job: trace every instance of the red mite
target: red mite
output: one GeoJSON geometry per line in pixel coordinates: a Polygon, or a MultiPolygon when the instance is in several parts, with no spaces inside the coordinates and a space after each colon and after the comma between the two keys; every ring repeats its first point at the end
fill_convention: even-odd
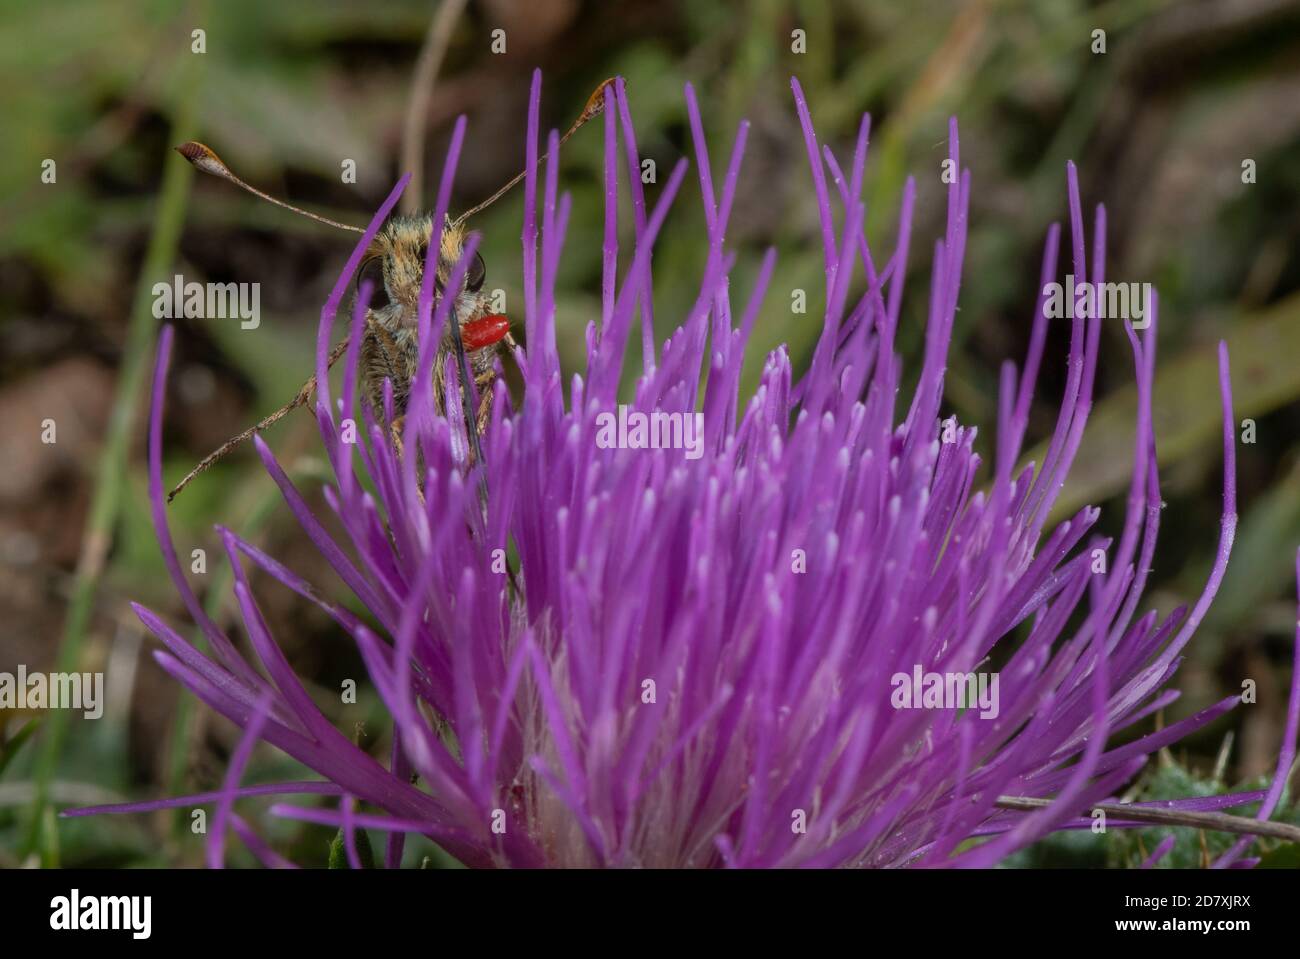
{"type": "Polygon", "coordinates": [[[474,351],[499,342],[507,335],[509,328],[509,318],[503,315],[495,314],[485,316],[465,324],[462,328],[462,341],[466,351],[474,351]]]}

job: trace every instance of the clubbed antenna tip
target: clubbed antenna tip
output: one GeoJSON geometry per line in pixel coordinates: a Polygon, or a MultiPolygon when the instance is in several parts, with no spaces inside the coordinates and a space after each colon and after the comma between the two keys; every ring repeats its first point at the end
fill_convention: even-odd
{"type": "Polygon", "coordinates": [[[364,233],[365,231],[357,227],[345,224],[300,208],[275,198],[253,187],[234,174],[213,149],[197,141],[188,141],[173,148],[192,165],[203,172],[229,181],[258,197],[281,207],[327,225],[351,232],[364,233]]]}
{"type": "Polygon", "coordinates": [[[194,141],[188,141],[174,148],[178,153],[194,166],[203,172],[223,178],[237,181],[229,169],[215,152],[204,144],[194,141]]]}

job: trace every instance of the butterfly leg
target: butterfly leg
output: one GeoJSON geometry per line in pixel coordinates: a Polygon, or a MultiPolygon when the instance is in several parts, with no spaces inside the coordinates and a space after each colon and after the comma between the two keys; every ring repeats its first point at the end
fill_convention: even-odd
{"type": "Polygon", "coordinates": [[[398,455],[399,459],[404,457],[404,450],[403,433],[405,418],[404,414],[394,418],[390,426],[390,433],[392,444],[398,455]]]}
{"type": "Polygon", "coordinates": [[[480,436],[486,435],[488,425],[491,418],[492,405],[494,397],[492,389],[496,376],[494,370],[488,370],[476,378],[475,384],[480,398],[476,420],[480,436]]]}

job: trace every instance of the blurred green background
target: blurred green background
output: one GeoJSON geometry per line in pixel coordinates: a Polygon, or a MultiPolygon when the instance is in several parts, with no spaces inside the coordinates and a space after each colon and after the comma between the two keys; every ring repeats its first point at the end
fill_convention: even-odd
{"type": "MultiPolygon", "coordinates": [[[[1238,447],[1240,531],[1225,584],[1174,682],[1184,695],[1166,722],[1257,681],[1260,699],[1165,756],[1134,794],[1156,796],[1179,776],[1203,790],[1271,775],[1281,734],[1295,621],[1294,552],[1300,541],[1300,362],[1300,202],[1300,4],[1262,0],[1007,0],[1000,2],[757,0],[731,3],[474,0],[457,20],[426,111],[425,203],[434,187],[454,117],[470,120],[452,210],[478,203],[521,167],[530,70],[544,69],[543,122],[564,129],[604,77],[626,77],[643,156],[655,159],[661,179],[690,148],[682,84],[696,85],[718,178],[740,118],[752,123],[728,244],[738,253],[732,301],[743,303],[764,247],[778,248],[777,272],[749,349],[747,391],[767,351],[785,341],[802,367],[817,335],[821,247],[809,174],[788,83],[800,77],[821,139],[847,164],[862,111],[874,116],[866,185],[869,233],[880,263],[893,245],[898,194],[909,171],[918,177],[917,216],[899,346],[914,373],[923,335],[932,242],[942,231],[947,117],[961,120],[962,165],[972,169],[971,231],[947,383],[947,411],[993,432],[998,363],[1025,355],[1046,226],[1065,216],[1065,160],[1079,163],[1084,205],[1107,204],[1109,277],[1156,283],[1161,297],[1156,423],[1166,504],[1147,604],[1166,611],[1199,595],[1217,541],[1222,481],[1214,344],[1229,340],[1238,419],[1257,420],[1257,443],[1238,447]],[[791,315],[789,289],[810,290],[809,315],[791,315]],[[807,53],[791,52],[792,30],[806,30],[807,53]],[[1242,184],[1242,160],[1255,160],[1258,182],[1242,184]],[[489,50],[495,28],[506,30],[506,53],[489,50]]],[[[415,66],[437,3],[411,1],[1,2],[0,13],[0,457],[0,669],[107,669],[111,698],[102,721],[0,711],[0,865],[198,865],[203,847],[182,813],[54,822],[53,808],[216,788],[238,736],[161,674],[127,602],[135,599],[185,621],[159,557],[146,510],[143,402],[157,332],[148,288],[169,278],[261,284],[261,327],[206,320],[179,321],[166,414],[166,478],[171,483],[221,441],[287,401],[310,372],[318,312],[351,247],[346,237],[192,172],[169,148],[192,137],[212,145],[240,177],[273,194],[350,223],[364,223],[396,179],[415,66]],[[44,418],[58,423],[57,445],[39,443],[44,418]],[[341,182],[343,160],[356,161],[357,183],[341,182]],[[205,30],[205,53],[192,53],[192,30],[205,30]],[[56,183],[41,182],[44,160],[56,161],[56,183]]],[[[169,510],[179,551],[208,550],[203,597],[221,623],[236,619],[212,523],[231,525],[324,588],[339,591],[247,447],[195,483],[169,510]]],[[[1118,530],[1130,463],[1134,399],[1131,353],[1118,326],[1105,326],[1094,415],[1060,511],[1102,504],[1104,530],[1118,530]]],[[[601,142],[598,122],[562,150],[561,186],[574,195],[557,321],[567,370],[580,362],[584,324],[600,312],[601,142]]],[[[692,170],[655,251],[657,336],[661,342],[691,305],[705,255],[704,221],[692,170]]],[[[365,670],[319,611],[274,588],[258,597],[297,670],[324,691],[365,670]]],[[[518,191],[478,217],[490,286],[505,289],[509,311],[520,318],[518,191]]],[[[1032,849],[1019,864],[1130,863],[1155,843],[1079,836],[1032,849]]],[[[1056,329],[1049,341],[1028,441],[1049,435],[1064,382],[1066,338],[1056,329]]],[[[270,441],[301,478],[321,475],[310,416],[296,413],[270,431],[270,441]]],[[[324,865],[327,831],[268,819],[248,804],[277,846],[324,865]]],[[[367,697],[332,714],[385,756],[388,734],[379,703],[367,697]]],[[[301,776],[278,752],[259,750],[246,781],[301,776]]],[[[1178,854],[1200,862],[1199,837],[1187,836],[1178,854]]],[[[1294,851],[1264,847],[1274,863],[1296,863],[1294,851]]],[[[408,862],[433,849],[414,841],[408,862]]]]}

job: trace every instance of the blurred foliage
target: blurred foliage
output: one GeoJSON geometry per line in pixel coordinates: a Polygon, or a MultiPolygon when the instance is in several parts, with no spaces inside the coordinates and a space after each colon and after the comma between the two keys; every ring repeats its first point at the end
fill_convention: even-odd
{"type": "MultiPolygon", "coordinates": [[[[1173,684],[1184,692],[1172,719],[1257,679],[1261,699],[1188,744],[1187,776],[1211,764],[1225,727],[1237,732],[1233,777],[1271,776],[1290,670],[1294,550],[1300,542],[1300,377],[1292,366],[1300,301],[1300,8],[1283,0],[987,0],[961,4],[947,0],[746,0],[734,3],[474,0],[455,32],[430,104],[427,182],[435,182],[452,120],[464,111],[470,123],[453,209],[467,209],[520,169],[530,69],[544,69],[543,122],[563,129],[605,76],[627,78],[642,156],[654,159],[662,178],[681,155],[694,162],[681,87],[689,80],[699,94],[715,177],[720,177],[738,122],[752,123],[728,243],[737,255],[732,298],[743,303],[765,247],[777,248],[778,268],[751,343],[742,391],[752,387],[766,351],[785,341],[803,365],[815,342],[821,277],[819,227],[787,79],[800,76],[821,141],[846,165],[863,109],[874,115],[865,191],[869,232],[878,263],[892,250],[901,184],[915,174],[919,199],[898,345],[913,376],[923,338],[931,249],[943,221],[947,117],[960,117],[962,161],[974,175],[965,275],[949,363],[946,408],[966,423],[996,424],[998,363],[1025,355],[1046,226],[1065,215],[1065,160],[1078,162],[1085,208],[1107,204],[1109,276],[1157,283],[1161,303],[1156,415],[1165,509],[1148,600],[1164,611],[1196,599],[1213,558],[1221,506],[1220,417],[1212,355],[1220,337],[1231,345],[1238,417],[1258,420],[1258,443],[1238,446],[1240,532],[1225,584],[1173,684]],[[810,290],[809,314],[791,316],[789,289],[810,290]],[[509,52],[490,55],[488,32],[505,27],[509,52]],[[1258,183],[1241,183],[1242,159],[1257,161],[1258,183]],[[808,53],[791,52],[793,29],[807,30],[808,53]],[[1106,31],[1106,54],[1092,53],[1093,30],[1106,31]]],[[[80,557],[106,420],[136,347],[127,332],[137,288],[179,272],[200,280],[261,283],[262,325],[180,321],[168,399],[165,478],[174,481],[212,447],[288,399],[310,372],[318,311],[349,250],[337,234],[204,177],[193,182],[175,262],[155,276],[142,272],[185,93],[194,29],[205,30],[204,74],[194,95],[200,133],[246,181],[346,222],[362,222],[393,184],[412,71],[434,4],[427,2],[92,0],[0,4],[0,129],[0,448],[0,669],[53,663],[80,557]],[[33,455],[34,423],[58,413],[59,456],[33,455]],[[44,159],[57,160],[57,184],[40,182],[44,159]],[[340,182],[342,160],[356,161],[358,183],[340,182]]],[[[183,618],[154,546],[143,475],[143,418],[135,417],[105,569],[95,579],[81,662],[139,662],[104,721],[73,721],[52,788],[57,806],[213,788],[236,741],[230,728],[176,689],[147,656],[128,599],[183,618]]],[[[296,530],[250,449],[193,484],[168,512],[181,555],[205,547],[210,571],[194,580],[218,622],[232,622],[229,578],[211,522],[220,518],[326,588],[335,582],[296,530]]],[[[1121,330],[1104,328],[1095,411],[1062,504],[1101,503],[1105,533],[1119,530],[1133,435],[1132,358],[1121,330]]],[[[598,123],[566,144],[559,178],[574,202],[560,278],[559,341],[567,368],[581,360],[585,323],[599,312],[602,146],[598,123]]],[[[202,843],[180,813],[60,822],[60,861],[70,865],[201,863],[202,843]]],[[[328,691],[364,668],[324,617],[276,587],[264,591],[265,613],[331,717],[383,729],[383,707],[372,697],[342,708],[328,691]]],[[[704,217],[690,173],[655,253],[657,339],[662,342],[690,308],[705,255],[704,217]]],[[[476,218],[489,276],[518,316],[522,195],[518,190],[476,218]]],[[[9,751],[0,807],[0,866],[14,862],[37,749],[9,751]]],[[[1067,333],[1052,331],[1031,419],[1030,442],[1049,436],[1064,385],[1067,333]]],[[[270,439],[299,477],[318,474],[307,415],[277,426],[270,439]]],[[[271,819],[267,838],[309,862],[324,861],[331,830],[271,819]]],[[[268,749],[248,769],[248,781],[302,774],[268,749]]],[[[430,845],[413,839],[405,861],[446,863],[430,845]]],[[[1051,838],[1106,863],[1085,834],[1051,838]]],[[[231,842],[232,864],[252,860],[231,842]]],[[[631,210],[621,210],[625,251],[631,210]]]]}
{"type": "Polygon", "coordinates": [[[39,725],[39,719],[30,719],[10,736],[5,729],[0,729],[0,772],[1,774],[35,732],[39,725]]]}

